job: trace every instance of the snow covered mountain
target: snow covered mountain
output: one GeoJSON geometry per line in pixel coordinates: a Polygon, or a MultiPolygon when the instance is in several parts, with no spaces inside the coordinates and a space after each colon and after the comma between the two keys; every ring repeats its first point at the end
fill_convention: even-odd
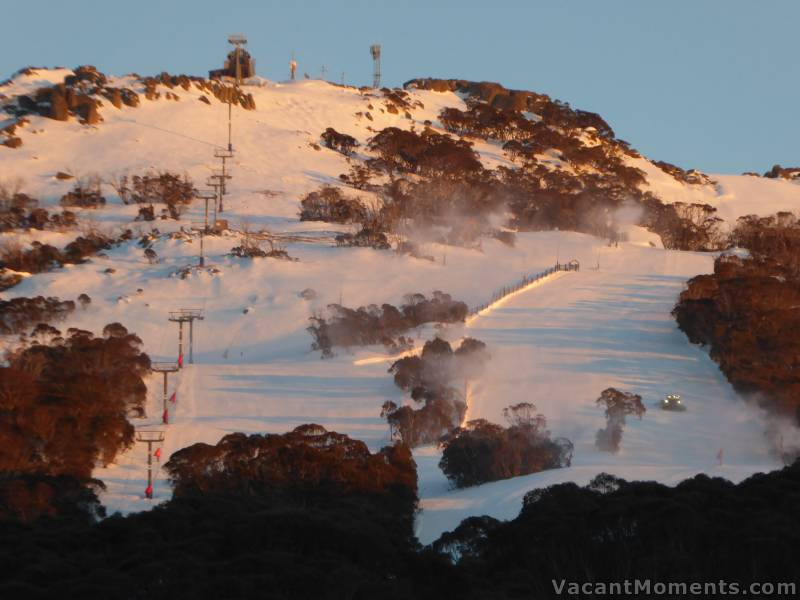
{"type": "MultiPolygon", "coordinates": [[[[44,295],[72,299],[85,292],[93,301],[57,326],[97,330],[117,320],[140,336],[153,360],[176,360],[178,328],[166,319],[171,310],[198,307],[206,316],[195,328],[194,362],[170,380],[178,399],[166,429],[163,456],[198,441],[213,443],[228,432],[281,432],[310,421],[365,441],[373,451],[391,440],[380,407],[389,400],[402,404],[405,398],[386,371],[392,360],[380,346],[341,351],[326,361],[310,350],[309,317],[335,302],[348,306],[399,304],[405,294],[441,290],[473,307],[488,301],[496,290],[565,260],[580,260],[581,271],[557,273],[492,305],[461,325],[420,328],[419,342],[438,334],[454,341],[468,334],[487,342],[492,358],[485,376],[469,385],[467,418],[501,422],[504,406],[532,401],[547,418],[550,431],[575,443],[572,466],[454,492],[437,466],[441,451],[431,445],[416,449],[422,506],[416,533],[428,543],[469,515],[515,516],[525,491],[565,480],[585,483],[602,471],[624,477],[675,482],[702,471],[736,480],[780,466],[765,429],[782,426],[738,396],[703,349],[690,345],[669,313],[687,278],[712,270],[713,254],[664,249],[660,236],[637,225],[638,215],[619,219],[627,240],[611,247],[604,238],[567,231],[518,231],[513,247],[489,236],[469,249],[422,239],[420,253],[434,260],[369,248],[336,246],[335,236],[354,226],[299,220],[300,198],[324,185],[343,186],[339,176],[369,157],[368,140],[385,128],[446,133],[442,110],[469,111],[476,96],[462,89],[438,91],[411,84],[405,93],[344,87],[314,80],[278,83],[255,78],[245,84],[232,109],[233,156],[223,214],[230,230],[201,239],[207,267],[182,278],[179,270],[198,261],[203,202],[196,199],[178,219],[137,220],[139,205],[124,203],[111,184],[124,176],[164,170],[187,175],[199,188],[221,165],[214,150],[227,147],[230,88],[191,78],[102,77],[89,70],[28,69],[0,85],[0,127],[6,147],[0,146],[0,182],[7,193],[24,192],[52,211],[79,180],[100,176],[106,205],[77,210],[78,228],[9,229],[1,233],[4,246],[42,242],[61,248],[91,228],[118,238],[121,230],[132,229],[132,238],[79,264],[30,275],[2,293],[4,298],[44,295]],[[594,403],[600,391],[612,386],[642,394],[648,410],[642,420],[629,420],[619,454],[600,453],[594,448],[595,431],[604,424],[603,410],[594,403]],[[229,254],[247,232],[269,237],[297,261],[235,258],[229,254]],[[321,145],[320,136],[328,127],[353,137],[360,145],[353,158],[321,145]],[[685,414],[659,411],[656,403],[670,392],[680,392],[691,406],[685,414]],[[151,247],[160,261],[150,262],[136,241],[156,227],[151,247]]],[[[709,204],[727,228],[740,216],[800,210],[800,184],[786,179],[710,174],[706,177],[659,166],[590,124],[575,126],[571,136],[644,174],[639,189],[666,204],[709,204]]],[[[94,474],[109,486],[102,499],[111,511],[144,510],[144,448],[140,444],[94,474]]],[[[518,169],[521,158],[492,136],[469,138],[485,169],[518,169]]],[[[601,170],[595,166],[575,167],[560,148],[531,151],[543,169],[572,176],[601,170]]],[[[152,377],[147,417],[135,423],[141,429],[161,427],[161,379],[152,377]]],[[[378,201],[373,191],[346,189],[369,205],[378,201]]],[[[168,484],[157,481],[155,499],[169,498],[168,484]]],[[[525,110],[525,118],[536,124],[547,117],[525,110]]],[[[4,335],[6,348],[17,341],[4,335]]]]}

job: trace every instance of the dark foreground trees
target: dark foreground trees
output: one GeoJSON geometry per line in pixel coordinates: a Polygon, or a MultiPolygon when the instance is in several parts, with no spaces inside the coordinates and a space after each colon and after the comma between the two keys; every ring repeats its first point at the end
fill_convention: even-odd
{"type": "Polygon", "coordinates": [[[800,513],[795,509],[800,498],[800,463],[768,474],[757,474],[737,485],[726,480],[700,475],[672,487],[646,481],[628,482],[606,474],[596,477],[590,485],[582,488],[570,482],[527,493],[519,517],[504,523],[487,517],[464,520],[458,529],[442,536],[433,546],[439,551],[460,558],[459,567],[493,591],[489,598],[534,597],[554,597],[552,580],[611,582],[637,579],[666,582],[729,582],[786,581],[797,582],[796,562],[800,556],[800,513]]]}
{"type": "Polygon", "coordinates": [[[321,494],[387,494],[393,490],[409,502],[412,512],[416,503],[416,468],[410,450],[404,445],[389,446],[373,454],[363,442],[313,424],[306,424],[284,434],[247,435],[240,433],[229,434],[215,445],[197,443],[174,453],[164,466],[174,486],[174,496],[181,497],[218,493],[239,493],[248,495],[279,490],[285,492],[311,490],[321,494]]]}
{"type": "MultiPolygon", "coordinates": [[[[701,475],[670,488],[653,482],[628,482],[603,474],[586,487],[566,483],[526,494],[520,516],[506,523],[485,516],[467,519],[428,548],[420,550],[411,537],[409,495],[364,494],[353,488],[343,494],[312,485],[283,489],[279,486],[186,493],[149,512],[110,518],[91,526],[77,519],[41,520],[31,525],[0,523],[0,594],[5,598],[85,597],[110,599],[153,598],[399,599],[404,598],[472,600],[555,597],[551,580],[594,581],[649,580],[663,582],[796,582],[800,547],[800,463],[780,471],[752,477],[738,485],[701,475]]],[[[288,473],[299,464],[292,459],[281,463],[288,473]]],[[[210,475],[215,462],[204,462],[210,475]]]]}
{"type": "Polygon", "coordinates": [[[444,438],[442,456],[439,466],[451,482],[458,487],[465,487],[537,472],[544,470],[569,466],[573,451],[573,444],[565,438],[551,439],[544,416],[537,413],[534,404],[520,403],[503,410],[510,426],[505,428],[482,419],[470,421],[463,427],[458,428],[444,438]]]}
{"type": "Polygon", "coordinates": [[[21,297],[4,300],[0,299],[0,334],[4,335],[21,333],[28,330],[33,324],[61,320],[75,310],[75,302],[70,300],[61,300],[56,297],[48,297],[38,296],[33,298],[21,297]]]}
{"type": "Polygon", "coordinates": [[[91,527],[79,520],[42,520],[30,526],[0,522],[0,593],[4,597],[47,598],[51,597],[126,598],[387,598],[432,597],[438,585],[464,595],[468,589],[455,580],[455,569],[443,559],[422,556],[413,535],[413,519],[417,503],[416,466],[407,447],[396,445],[371,454],[364,443],[314,425],[305,425],[283,435],[230,434],[215,445],[196,444],[173,454],[166,467],[175,484],[175,498],[154,510],[128,517],[113,516],[91,527]]]}
{"type": "Polygon", "coordinates": [[[734,386],[741,392],[755,395],[762,405],[778,412],[796,417],[800,425],[800,382],[797,375],[800,364],[800,287],[800,219],[789,213],[780,213],[772,217],[760,218],[752,216],[740,218],[732,237],[738,245],[751,250],[749,259],[733,255],[723,255],[716,259],[713,274],[700,275],[691,279],[673,311],[678,324],[692,342],[708,345],[711,355],[734,386]]]}
{"type": "Polygon", "coordinates": [[[105,510],[99,503],[98,492],[106,487],[100,480],[76,477],[71,475],[49,475],[42,473],[19,473],[0,471],[0,531],[3,523],[18,522],[29,523],[45,517],[92,522],[96,516],[105,516],[105,510]]]}
{"type": "Polygon", "coordinates": [[[142,379],[150,369],[149,357],[140,351],[141,340],[117,322],[106,326],[100,338],[87,331],[70,329],[64,337],[55,327],[42,324],[35,328],[29,345],[7,355],[7,366],[0,367],[0,518],[20,517],[27,521],[43,514],[59,515],[63,510],[72,511],[63,500],[68,494],[97,510],[96,500],[77,489],[85,482],[92,492],[99,484],[90,478],[95,465],[112,463],[118,452],[133,444],[134,428],[127,418],[131,414],[142,414],[147,389],[142,379]]]}

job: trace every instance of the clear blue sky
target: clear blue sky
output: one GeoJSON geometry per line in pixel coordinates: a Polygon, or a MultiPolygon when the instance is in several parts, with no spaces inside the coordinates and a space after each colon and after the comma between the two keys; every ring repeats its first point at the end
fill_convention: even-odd
{"type": "Polygon", "coordinates": [[[318,76],[323,63],[331,80],[338,81],[343,70],[347,83],[368,84],[371,80],[370,42],[382,43],[384,83],[398,85],[411,78],[426,76],[498,81],[508,87],[543,92],[579,108],[600,113],[622,138],[650,157],[714,172],[737,173],[747,170],[765,171],[775,163],[800,166],[800,42],[800,1],[685,0],[655,1],[426,0],[273,1],[143,0],[49,0],[33,2],[2,0],[0,11],[4,25],[0,41],[0,78],[26,65],[71,67],[92,63],[105,72],[153,74],[163,71],[201,75],[220,65],[227,51],[226,34],[240,32],[248,35],[259,74],[271,79],[286,79],[291,52],[295,53],[300,72],[318,76]]]}

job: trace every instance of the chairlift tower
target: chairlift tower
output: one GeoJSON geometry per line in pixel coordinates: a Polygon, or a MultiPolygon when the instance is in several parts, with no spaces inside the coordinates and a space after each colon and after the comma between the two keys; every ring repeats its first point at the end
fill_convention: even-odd
{"type": "Polygon", "coordinates": [[[168,424],[169,420],[168,399],[168,374],[178,372],[180,368],[180,364],[175,362],[155,362],[151,364],[151,370],[163,374],[163,392],[162,397],[163,405],[162,420],[163,424],[168,424]]]}
{"type": "Polygon", "coordinates": [[[373,73],[373,88],[377,89],[381,87],[381,44],[372,44],[370,47],[370,52],[372,56],[374,68],[373,73]]]}
{"type": "Polygon", "coordinates": [[[216,148],[214,154],[215,158],[221,159],[222,165],[221,173],[223,177],[221,190],[223,195],[227,195],[227,191],[226,180],[232,178],[229,176],[227,176],[226,163],[227,159],[233,158],[234,153],[232,149],[216,148]]]}
{"type": "Polygon", "coordinates": [[[212,229],[216,230],[217,220],[217,215],[218,207],[221,201],[221,185],[218,179],[211,175],[207,180],[205,184],[214,189],[212,199],[214,200],[213,207],[212,229]]]}
{"type": "Polygon", "coordinates": [[[148,449],[147,472],[147,487],[145,491],[145,496],[148,500],[153,498],[152,458],[153,454],[152,449],[153,444],[162,444],[165,438],[163,431],[145,430],[138,430],[136,433],[136,441],[146,443],[148,449]]]}
{"type": "Polygon", "coordinates": [[[183,308],[176,311],[170,311],[169,316],[169,321],[178,323],[179,328],[178,335],[178,367],[182,369],[183,363],[183,324],[189,322],[189,363],[193,365],[193,322],[196,320],[204,320],[203,309],[189,309],[183,308]]]}
{"type": "Polygon", "coordinates": [[[218,194],[216,190],[206,190],[202,191],[198,194],[198,198],[204,200],[204,233],[208,234],[210,230],[209,227],[209,201],[212,200],[216,203],[218,194]]]}
{"type": "Polygon", "coordinates": [[[198,259],[198,268],[202,268],[205,267],[204,242],[204,237],[208,232],[208,226],[207,219],[204,221],[192,221],[191,226],[193,231],[199,231],[200,235],[200,253],[198,259]]]}
{"type": "Polygon", "coordinates": [[[214,187],[219,189],[218,196],[218,212],[223,212],[223,191],[225,187],[225,182],[233,177],[229,176],[223,171],[213,173],[209,178],[217,183],[214,187]]]}

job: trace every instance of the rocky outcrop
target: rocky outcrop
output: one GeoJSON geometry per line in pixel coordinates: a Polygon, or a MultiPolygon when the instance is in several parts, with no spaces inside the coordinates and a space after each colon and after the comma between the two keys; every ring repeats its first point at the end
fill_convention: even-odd
{"type": "Polygon", "coordinates": [[[517,90],[510,90],[498,83],[492,82],[479,82],[457,79],[444,79],[423,78],[407,81],[403,87],[407,89],[419,89],[443,92],[449,91],[461,93],[476,98],[497,108],[521,111],[539,112],[547,103],[552,102],[548,96],[529,91],[517,90]]]}
{"type": "MultiPolygon", "coordinates": [[[[107,77],[92,66],[79,66],[60,83],[39,88],[31,94],[18,96],[15,100],[5,105],[5,111],[17,117],[33,114],[60,121],[66,121],[75,116],[82,124],[93,125],[103,121],[100,110],[105,100],[115,108],[136,107],[140,105],[140,94],[130,88],[109,86],[107,77]]],[[[171,75],[165,72],[155,77],[141,77],[133,75],[144,88],[143,95],[148,101],[161,99],[180,100],[180,96],[171,90],[178,88],[188,91],[194,85],[197,89],[212,95],[222,102],[236,104],[246,110],[255,110],[255,101],[252,95],[237,87],[186,75],[171,75]]],[[[14,140],[13,132],[3,132],[7,139],[0,142],[12,148],[21,143],[14,140]]],[[[35,70],[29,69],[19,74],[33,74],[35,70]]],[[[200,100],[210,102],[204,95],[200,100]]]]}
{"type": "Polygon", "coordinates": [[[781,167],[781,165],[774,165],[771,170],[764,173],[764,177],[777,179],[778,178],[793,180],[800,180],[800,167],[781,167]]]}
{"type": "Polygon", "coordinates": [[[704,173],[693,169],[686,170],[665,161],[653,161],[653,164],[677,180],[690,185],[715,185],[717,182],[704,173]]]}
{"type": "Polygon", "coordinates": [[[12,136],[3,140],[2,145],[13,149],[20,147],[22,144],[21,138],[12,136]]]}
{"type": "Polygon", "coordinates": [[[22,146],[22,139],[16,135],[17,129],[29,123],[28,119],[23,117],[18,119],[14,122],[0,129],[0,145],[13,149],[22,146]]]}
{"type": "Polygon", "coordinates": [[[449,91],[468,96],[468,103],[483,102],[496,109],[504,111],[531,112],[539,115],[551,124],[570,129],[587,129],[592,128],[603,138],[612,140],[630,154],[625,142],[616,139],[613,130],[598,114],[571,108],[568,104],[552,99],[547,95],[525,90],[510,90],[496,82],[478,82],[456,79],[436,79],[425,78],[409,80],[403,88],[429,90],[444,92],[449,91]]]}
{"type": "Polygon", "coordinates": [[[107,88],[104,94],[111,104],[116,108],[121,109],[123,104],[121,92],[119,88],[107,88]]]}

